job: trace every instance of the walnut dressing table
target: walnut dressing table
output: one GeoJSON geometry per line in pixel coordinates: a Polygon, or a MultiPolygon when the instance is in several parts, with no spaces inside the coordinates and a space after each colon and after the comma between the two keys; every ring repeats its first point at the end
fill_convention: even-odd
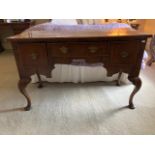
{"type": "Polygon", "coordinates": [[[18,35],[14,36],[8,38],[11,42],[13,46],[14,52],[15,57],[20,79],[18,85],[20,91],[25,97],[27,101],[27,106],[23,109],[30,110],[31,106],[31,101],[25,89],[27,85],[31,80],[30,76],[36,73],[40,79],[40,74],[49,77],[51,76],[51,70],[53,70],[55,64],[71,64],[73,60],[78,60],[80,59],[85,60],[86,63],[103,63],[103,65],[107,70],[108,77],[116,73],[121,73],[123,72],[128,73],[128,78],[135,86],[135,87],[129,98],[129,108],[134,110],[133,97],[137,93],[141,86],[141,81],[139,76],[145,45],[148,37],[151,37],[151,35],[141,33],[137,31],[130,28],[122,28],[118,27],[112,28],[102,25],[91,25],[87,26],[81,25],[70,25],[66,26],[60,25],[52,25],[47,23],[32,27],[22,33],[18,35]]]}

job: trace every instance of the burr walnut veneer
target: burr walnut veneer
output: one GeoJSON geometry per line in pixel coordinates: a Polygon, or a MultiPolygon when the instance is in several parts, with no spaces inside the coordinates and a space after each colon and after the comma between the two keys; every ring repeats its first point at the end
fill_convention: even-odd
{"type": "Polygon", "coordinates": [[[10,37],[9,38],[13,46],[20,79],[18,84],[20,92],[27,98],[27,105],[24,110],[29,110],[31,107],[31,101],[25,89],[27,85],[31,80],[30,76],[36,73],[40,79],[40,74],[49,77],[51,76],[51,70],[53,70],[56,63],[63,64],[70,64],[74,60],[83,60],[87,63],[103,63],[103,65],[107,70],[107,75],[110,76],[116,73],[121,73],[123,72],[128,73],[128,78],[135,86],[135,87],[129,99],[129,108],[134,110],[133,98],[136,92],[140,89],[141,85],[141,81],[139,77],[139,74],[145,46],[147,38],[152,36],[151,35],[145,34],[129,28],[116,28],[110,29],[105,26],[98,26],[93,25],[87,26],[78,25],[72,26],[63,26],[44,24],[39,26],[33,27],[18,35],[10,37]]]}

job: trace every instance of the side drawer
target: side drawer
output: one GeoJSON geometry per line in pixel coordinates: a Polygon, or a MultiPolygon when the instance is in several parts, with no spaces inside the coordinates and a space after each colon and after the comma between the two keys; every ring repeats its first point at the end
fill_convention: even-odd
{"type": "Polygon", "coordinates": [[[109,48],[111,55],[111,59],[110,57],[111,63],[116,64],[131,64],[136,63],[137,57],[139,53],[139,42],[134,40],[135,41],[117,41],[110,43],[110,50],[109,48]]]}
{"type": "Polygon", "coordinates": [[[43,43],[20,43],[22,44],[18,44],[18,52],[20,60],[20,62],[23,66],[24,67],[41,68],[47,68],[48,64],[47,53],[46,49],[46,45],[43,43]]]}

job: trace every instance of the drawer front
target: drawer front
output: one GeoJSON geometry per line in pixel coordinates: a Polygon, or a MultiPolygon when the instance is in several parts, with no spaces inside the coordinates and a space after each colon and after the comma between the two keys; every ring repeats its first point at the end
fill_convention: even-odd
{"type": "Polygon", "coordinates": [[[47,47],[48,47],[49,56],[50,54],[53,57],[81,57],[98,56],[107,55],[108,53],[106,49],[106,43],[67,43],[63,44],[59,43],[55,44],[53,43],[49,43],[47,47]]]}
{"type": "Polygon", "coordinates": [[[139,52],[138,43],[137,41],[122,41],[118,42],[114,42],[110,44],[111,61],[111,63],[116,64],[132,64],[136,62],[137,58],[139,52]]]}
{"type": "Polygon", "coordinates": [[[48,62],[46,48],[45,44],[41,43],[23,43],[18,45],[18,51],[21,63],[25,68],[27,67],[38,68],[42,69],[40,68],[47,68],[48,64],[48,62]]]}

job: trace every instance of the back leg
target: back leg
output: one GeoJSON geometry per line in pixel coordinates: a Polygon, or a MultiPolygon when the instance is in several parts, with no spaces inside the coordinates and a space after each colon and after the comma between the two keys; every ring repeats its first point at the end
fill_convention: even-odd
{"type": "Polygon", "coordinates": [[[43,86],[43,84],[39,73],[38,72],[36,73],[38,78],[39,83],[38,88],[42,88],[43,86]]]}
{"type": "Polygon", "coordinates": [[[119,86],[120,86],[120,78],[121,80],[122,71],[120,71],[118,75],[118,79],[116,81],[116,85],[119,86]]]}

